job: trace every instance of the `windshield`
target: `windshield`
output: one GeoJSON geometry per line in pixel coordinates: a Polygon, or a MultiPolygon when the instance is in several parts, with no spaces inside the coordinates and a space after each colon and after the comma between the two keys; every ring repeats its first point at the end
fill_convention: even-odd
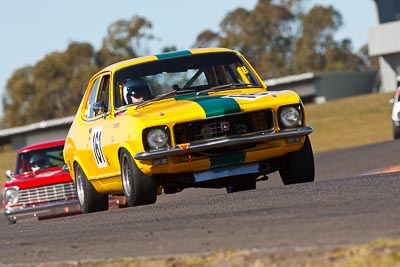
{"type": "Polygon", "coordinates": [[[180,94],[216,90],[227,90],[239,87],[261,87],[260,83],[248,65],[237,55],[231,52],[223,52],[219,53],[214,53],[190,55],[164,59],[135,65],[127,67],[116,72],[114,76],[114,98],[116,107],[143,102],[148,100],[166,97],[172,97],[176,94],[180,94]]]}
{"type": "Polygon", "coordinates": [[[16,170],[16,175],[21,174],[27,172],[40,170],[48,168],[57,167],[61,167],[65,164],[63,157],[63,146],[57,146],[55,147],[49,147],[44,149],[36,150],[20,153],[18,156],[16,170]]]}

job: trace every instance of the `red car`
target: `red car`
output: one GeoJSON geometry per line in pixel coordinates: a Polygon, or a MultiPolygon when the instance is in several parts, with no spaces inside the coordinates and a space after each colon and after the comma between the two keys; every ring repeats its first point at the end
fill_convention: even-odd
{"type": "Polygon", "coordinates": [[[2,190],[4,213],[12,225],[21,219],[36,217],[42,219],[72,215],[80,213],[77,194],[68,170],[62,168],[65,166],[63,155],[64,140],[57,140],[23,147],[17,151],[15,175],[10,170],[6,171],[6,175],[10,180],[5,183],[2,190]]]}

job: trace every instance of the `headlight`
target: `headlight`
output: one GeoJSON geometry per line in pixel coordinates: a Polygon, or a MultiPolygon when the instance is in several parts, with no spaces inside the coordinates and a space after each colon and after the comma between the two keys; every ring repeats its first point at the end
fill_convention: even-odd
{"type": "Polygon", "coordinates": [[[166,147],[168,143],[169,137],[168,139],[167,127],[162,128],[158,127],[157,128],[153,128],[148,130],[145,135],[146,135],[146,142],[147,146],[151,149],[158,149],[166,147]]]}
{"type": "Polygon", "coordinates": [[[13,204],[18,202],[19,197],[18,188],[16,187],[10,187],[6,189],[5,190],[4,194],[3,192],[4,200],[9,203],[13,203],[13,204]]]}
{"type": "Polygon", "coordinates": [[[302,115],[300,107],[296,109],[296,108],[292,106],[287,106],[289,107],[284,107],[279,113],[281,125],[284,128],[289,128],[298,127],[302,125],[302,115]]]}

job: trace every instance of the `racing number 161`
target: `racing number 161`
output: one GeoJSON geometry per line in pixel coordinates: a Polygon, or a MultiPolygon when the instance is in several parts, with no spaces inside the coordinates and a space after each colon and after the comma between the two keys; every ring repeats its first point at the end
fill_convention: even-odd
{"type": "Polygon", "coordinates": [[[101,139],[102,135],[102,127],[98,127],[98,128],[93,129],[92,134],[92,149],[96,163],[98,167],[98,168],[102,168],[107,167],[107,163],[105,159],[104,152],[103,152],[101,139]]]}

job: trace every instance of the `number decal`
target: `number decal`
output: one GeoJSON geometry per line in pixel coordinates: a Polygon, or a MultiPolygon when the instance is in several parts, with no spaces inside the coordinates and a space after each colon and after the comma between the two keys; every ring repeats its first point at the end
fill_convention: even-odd
{"type": "Polygon", "coordinates": [[[92,149],[96,163],[98,167],[99,168],[103,168],[108,166],[106,161],[105,158],[104,153],[102,149],[102,127],[97,127],[99,128],[94,128],[92,132],[92,149]]]}
{"type": "Polygon", "coordinates": [[[244,66],[242,66],[241,69],[244,74],[248,74],[249,73],[246,67],[244,66]]]}

